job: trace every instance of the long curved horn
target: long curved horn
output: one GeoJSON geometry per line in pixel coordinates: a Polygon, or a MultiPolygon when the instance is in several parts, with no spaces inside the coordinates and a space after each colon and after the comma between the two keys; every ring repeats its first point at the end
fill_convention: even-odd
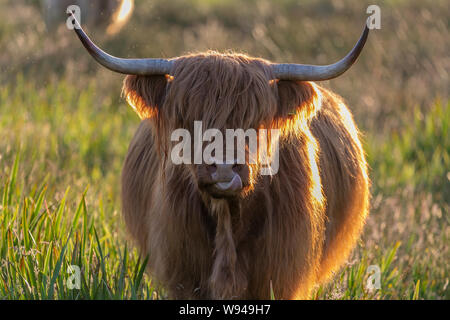
{"type": "Polygon", "coordinates": [[[119,58],[109,55],[94,44],[86,34],[72,12],[67,14],[72,17],[75,31],[84,46],[94,59],[103,66],[113,71],[124,74],[137,75],[160,75],[169,74],[174,60],[148,58],[144,59],[127,59],[119,58]]]}
{"type": "Polygon", "coordinates": [[[277,79],[284,80],[311,81],[317,81],[333,79],[339,76],[349,69],[356,60],[361,52],[368,37],[369,29],[366,22],[365,28],[354,48],[341,60],[333,64],[323,66],[296,64],[272,64],[272,69],[274,74],[277,79]]]}

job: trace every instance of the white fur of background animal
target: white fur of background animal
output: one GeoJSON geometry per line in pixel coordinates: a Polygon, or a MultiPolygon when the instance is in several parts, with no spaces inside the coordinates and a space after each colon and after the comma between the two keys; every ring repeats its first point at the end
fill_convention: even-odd
{"type": "Polygon", "coordinates": [[[45,22],[48,30],[53,31],[65,24],[67,17],[66,10],[68,6],[73,5],[79,6],[81,10],[81,21],[83,25],[94,26],[105,26],[107,34],[115,34],[127,23],[132,14],[134,7],[134,0],[98,0],[94,1],[90,0],[41,0],[41,5],[45,22]]]}

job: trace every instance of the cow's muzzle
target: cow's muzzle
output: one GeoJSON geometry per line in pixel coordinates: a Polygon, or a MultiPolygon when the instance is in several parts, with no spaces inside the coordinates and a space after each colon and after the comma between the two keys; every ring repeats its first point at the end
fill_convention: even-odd
{"type": "Polygon", "coordinates": [[[212,164],[210,170],[212,173],[211,175],[214,182],[215,180],[214,187],[221,192],[239,192],[243,187],[242,180],[238,172],[240,168],[238,164],[212,164]]]}
{"type": "Polygon", "coordinates": [[[244,176],[248,166],[234,163],[232,164],[227,163],[225,164],[214,163],[209,165],[203,165],[200,169],[203,173],[203,178],[206,174],[207,177],[204,182],[208,182],[203,184],[204,190],[212,196],[217,198],[235,196],[239,195],[243,189],[245,184],[243,181],[242,176],[244,176]]]}

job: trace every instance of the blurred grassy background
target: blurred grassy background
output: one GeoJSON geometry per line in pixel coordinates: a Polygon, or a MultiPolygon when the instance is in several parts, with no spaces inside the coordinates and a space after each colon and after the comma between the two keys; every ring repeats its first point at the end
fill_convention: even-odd
{"type": "MultiPolygon", "coordinates": [[[[120,97],[122,76],[100,68],[84,50],[73,32],[62,26],[56,30],[46,30],[38,0],[4,0],[0,5],[0,193],[3,197],[0,207],[0,298],[48,298],[52,287],[57,298],[164,298],[164,289],[155,289],[147,275],[136,285],[140,270],[136,250],[125,251],[124,241],[127,237],[120,215],[120,171],[128,144],[139,122],[138,118],[120,97]],[[69,291],[63,284],[71,260],[83,265],[86,283],[81,291],[69,291]],[[14,158],[20,152],[17,175],[13,171],[14,158]],[[85,217],[73,225],[76,215],[85,217]],[[75,228],[70,239],[68,229],[75,228]]],[[[372,183],[372,210],[363,237],[348,264],[328,286],[318,288],[313,298],[376,299],[450,298],[449,277],[450,133],[449,75],[450,65],[449,6],[446,0],[390,0],[377,2],[381,9],[381,30],[372,31],[365,49],[355,66],[338,79],[320,83],[345,97],[364,136],[372,183]],[[382,273],[382,289],[374,291],[366,290],[367,266],[380,265],[382,273]]],[[[332,63],[344,56],[358,39],[366,17],[366,9],[373,1],[341,0],[271,1],[215,0],[169,1],[138,1],[131,20],[116,36],[108,36],[102,28],[85,29],[93,39],[111,54],[124,57],[168,57],[210,49],[239,51],[274,61],[319,64],[332,63]]]]}

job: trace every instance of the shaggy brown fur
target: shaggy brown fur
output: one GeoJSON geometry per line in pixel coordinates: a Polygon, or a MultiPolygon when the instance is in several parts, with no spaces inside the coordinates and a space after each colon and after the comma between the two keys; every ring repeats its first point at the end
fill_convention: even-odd
{"type": "Polygon", "coordinates": [[[171,77],[153,76],[127,76],[124,83],[124,95],[143,119],[130,145],[122,176],[123,211],[128,228],[144,255],[149,254],[149,271],[167,288],[171,298],[217,298],[266,299],[270,298],[271,286],[276,299],[308,298],[314,285],[329,278],[346,259],[360,234],[368,211],[369,185],[366,164],[356,128],[349,111],[339,97],[311,82],[272,81],[273,77],[266,61],[237,54],[223,54],[210,52],[178,58],[171,77]],[[194,120],[202,120],[206,128],[281,128],[280,145],[280,165],[278,173],[272,176],[261,176],[257,165],[251,169],[251,191],[236,199],[213,199],[199,190],[194,165],[175,165],[167,158],[171,151],[170,134],[175,128],[185,128],[192,131],[194,120]]]}

